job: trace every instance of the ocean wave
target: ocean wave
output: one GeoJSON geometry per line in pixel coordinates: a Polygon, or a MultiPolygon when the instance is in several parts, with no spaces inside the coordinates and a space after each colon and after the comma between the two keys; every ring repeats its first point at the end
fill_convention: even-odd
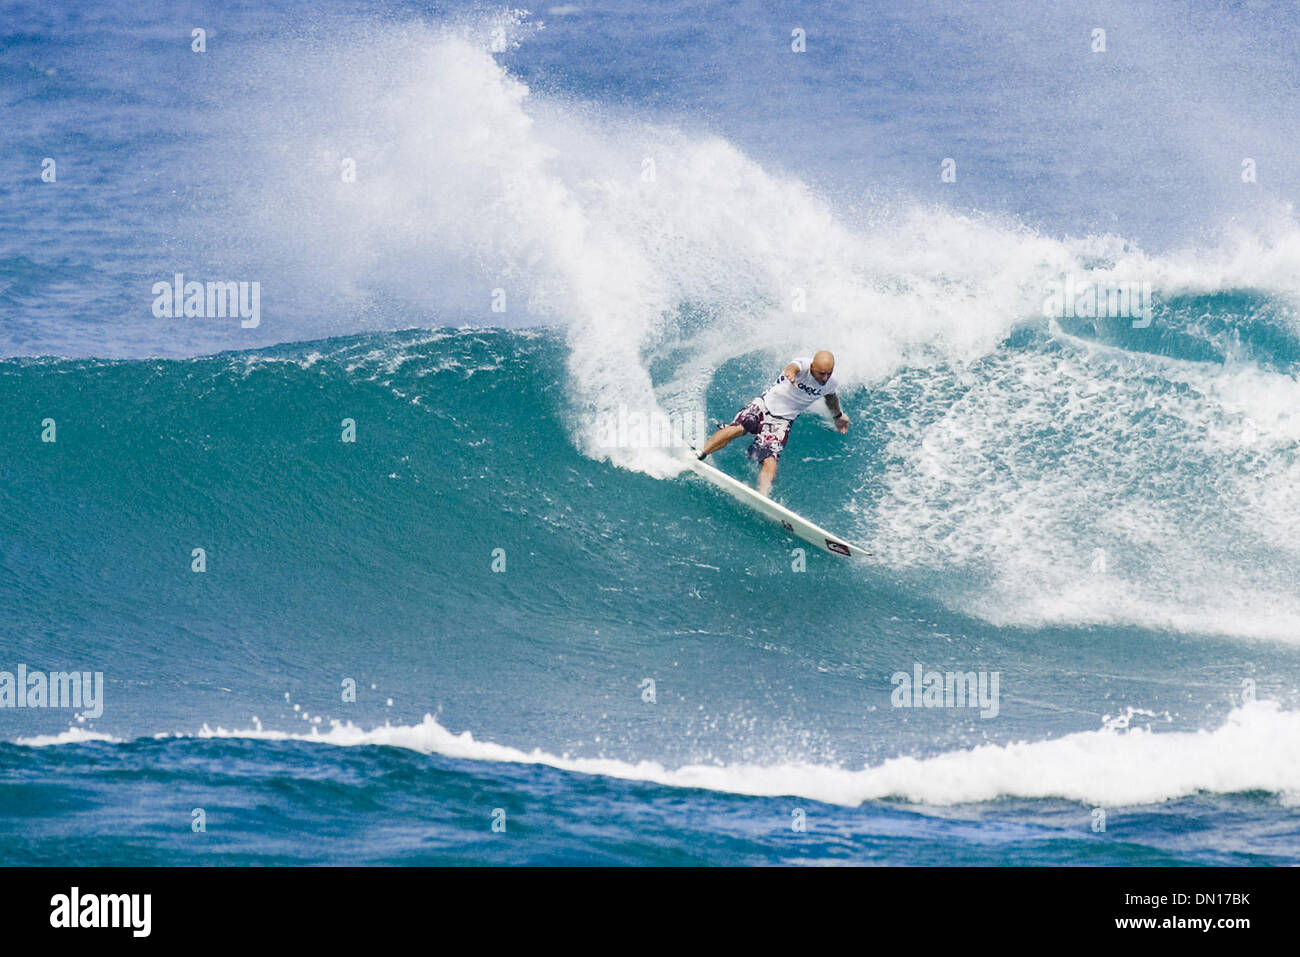
{"type": "MultiPolygon", "coordinates": [[[[540,764],[571,772],[754,796],[790,796],[847,806],[894,798],[935,807],[977,803],[1009,798],[1061,799],[1107,808],[1158,804],[1203,792],[1221,794],[1268,792],[1290,806],[1300,800],[1300,714],[1265,700],[1236,706],[1216,728],[1191,732],[1154,730],[1160,719],[1134,711],[1105,722],[1101,728],[1041,740],[985,745],[923,757],[901,756],[859,769],[798,763],[765,766],[741,764],[666,766],[657,762],[573,757],[477,740],[470,731],[452,732],[430,714],[416,725],[385,725],[368,729],[338,722],[302,733],[265,729],[258,721],[248,728],[203,727],[195,734],[157,734],[159,739],[242,739],[304,742],[343,747],[384,746],[472,761],[540,764]]],[[[66,734],[18,743],[51,745],[113,739],[71,731],[66,734]]]]}

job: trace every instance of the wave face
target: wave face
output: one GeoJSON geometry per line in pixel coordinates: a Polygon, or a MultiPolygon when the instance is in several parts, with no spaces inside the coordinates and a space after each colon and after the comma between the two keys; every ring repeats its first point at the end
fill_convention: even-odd
{"type": "MultiPolygon", "coordinates": [[[[159,818],[94,810],[201,805],[214,775],[271,813],[231,829],[208,861],[915,862],[1293,863],[1300,673],[1295,662],[1300,562],[1300,228],[1294,212],[1297,25],[1287,13],[1198,10],[1172,22],[1161,2],[1105,10],[1110,52],[1086,55],[1090,16],[1013,2],[994,12],[924,2],[891,12],[847,6],[805,23],[814,56],[789,53],[789,26],[753,4],[741,30],[732,3],[675,15],[633,4],[558,7],[542,14],[397,5],[381,16],[330,3],[233,6],[203,55],[189,51],[190,13],[107,3],[96,16],[13,3],[0,46],[7,135],[0,199],[0,670],[104,672],[103,710],[0,707],[0,780],[24,784],[0,844],[5,861],[57,862],[70,835],[100,834],[106,863],[192,862],[193,847],[159,840],[159,818]],[[778,500],[875,553],[864,565],[793,551],[797,543],[687,476],[647,422],[698,433],[731,416],[793,355],[833,348],[853,429],[841,438],[816,411],[796,425],[775,489],[778,500]],[[259,282],[260,318],[155,316],[155,282],[259,282]],[[900,675],[997,675],[996,708],[899,695],[900,675]],[[341,801],[364,820],[326,852],[272,819],[311,820],[314,798],[341,801]],[[534,840],[486,847],[480,793],[521,821],[534,840]],[[82,807],[61,782],[70,767],[99,795],[82,807]],[[413,851],[404,817],[436,834],[434,850],[413,851]],[[1205,819],[1216,836],[1191,850],[1180,836],[1205,819]],[[792,837],[797,808],[823,828],[792,837]],[[274,849],[259,852],[255,833],[280,827],[274,849]],[[682,806],[719,825],[682,827],[682,806]],[[57,182],[38,181],[44,158],[57,160],[57,182]]],[[[719,466],[752,480],[738,446],[718,455],[719,466]]]]}
{"type": "MultiPolygon", "coordinates": [[[[1089,565],[1096,524],[1067,521],[1068,508],[1091,509],[1117,542],[1150,548],[1153,534],[1214,543],[1216,500],[1187,505],[1233,488],[1234,419],[1208,430],[1230,381],[1204,360],[1137,354],[1098,335],[1024,328],[973,364],[903,370],[877,387],[844,391],[859,427],[846,439],[812,420],[797,425],[779,481],[784,502],[871,545],[879,559],[857,566],[814,552],[800,572],[791,539],[690,478],[658,478],[583,455],[575,441],[565,338],[560,332],[471,330],[369,335],[182,360],[11,360],[0,364],[0,399],[35,425],[7,438],[0,473],[0,605],[12,611],[4,649],[7,666],[105,672],[103,715],[76,721],[62,709],[6,710],[11,768],[27,767],[45,794],[45,764],[125,762],[149,778],[176,762],[215,766],[264,745],[265,773],[297,753],[336,767],[332,746],[399,747],[411,756],[355,760],[410,766],[409,773],[510,779],[526,789],[597,787],[593,808],[621,802],[629,785],[707,792],[704,803],[780,821],[802,807],[848,828],[921,826],[939,861],[956,825],[940,810],[1025,801],[1025,860],[1087,854],[1088,814],[1168,804],[1133,837],[1149,859],[1186,860],[1169,840],[1167,814],[1200,813],[1206,800],[1266,823],[1300,793],[1292,639],[1244,606],[1224,616],[1247,582],[1273,611],[1287,599],[1277,563],[1295,560],[1276,537],[1238,538],[1217,564],[1129,565],[1113,543],[1104,569],[1089,565]],[[897,707],[897,675],[923,671],[998,673],[1001,693],[993,716],[972,707],[897,707]],[[1115,482],[1115,461],[1180,491],[1164,525],[1131,521],[1159,502],[1158,488],[1115,482]],[[1044,390],[1040,405],[1003,401],[1011,376],[1059,374],[1087,388],[1044,390]],[[1151,404],[1124,428],[1068,404],[1151,404]],[[951,461],[997,454],[982,485],[951,461]],[[1098,462],[1059,437],[1073,413],[1098,462]],[[1210,449],[1224,466],[1214,485],[1194,481],[1210,449]],[[982,545],[957,530],[979,525],[1013,530],[982,545]],[[1121,437],[1130,450],[1116,459],[1100,456],[1121,437]],[[38,441],[43,420],[55,422],[56,442],[38,441]]],[[[765,367],[761,354],[727,362],[706,393],[719,417],[765,367]]],[[[835,842],[820,848],[776,842],[749,860],[866,859],[835,842]]],[[[1284,475],[1288,452],[1259,439],[1235,480],[1284,475]]],[[[656,861],[723,860],[688,850],[690,834],[629,854],[656,861]]],[[[1251,836],[1193,861],[1272,859],[1251,836]]],[[[584,860],[577,839],[500,860],[584,860]]],[[[456,838],[481,809],[447,823],[446,861],[474,853],[456,838]]],[[[53,851],[31,837],[10,849],[33,860],[53,851]]],[[[1254,390],[1284,375],[1259,369],[1239,381],[1254,390]]],[[[358,859],[409,861],[397,843],[358,859]]],[[[243,838],[232,834],[229,861],[254,859],[243,838]]],[[[391,796],[398,806],[418,800],[427,785],[391,796]]],[[[285,848],[284,860],[322,860],[304,849],[285,848]]],[[[177,846],[149,860],[180,860],[188,852],[177,846]]],[[[1107,847],[1103,859],[1131,863],[1123,849],[1107,847]]],[[[722,463],[745,477],[738,452],[722,463]]]]}

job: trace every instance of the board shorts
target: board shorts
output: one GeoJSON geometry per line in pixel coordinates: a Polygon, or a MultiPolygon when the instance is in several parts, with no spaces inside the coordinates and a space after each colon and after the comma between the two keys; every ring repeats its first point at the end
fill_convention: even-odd
{"type": "Polygon", "coordinates": [[[730,424],[742,426],[746,433],[756,436],[746,452],[750,459],[760,463],[770,457],[778,460],[788,440],[789,432],[793,420],[770,413],[760,397],[750,402],[745,408],[740,411],[730,424]]]}

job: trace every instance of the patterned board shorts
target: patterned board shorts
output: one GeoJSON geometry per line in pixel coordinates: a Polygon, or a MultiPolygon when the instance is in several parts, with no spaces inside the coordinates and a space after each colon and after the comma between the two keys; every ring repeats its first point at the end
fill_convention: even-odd
{"type": "Polygon", "coordinates": [[[788,440],[790,427],[793,420],[771,414],[766,408],[761,398],[756,398],[740,411],[730,424],[743,426],[746,433],[756,436],[745,454],[752,460],[760,463],[770,457],[778,460],[788,440]]]}

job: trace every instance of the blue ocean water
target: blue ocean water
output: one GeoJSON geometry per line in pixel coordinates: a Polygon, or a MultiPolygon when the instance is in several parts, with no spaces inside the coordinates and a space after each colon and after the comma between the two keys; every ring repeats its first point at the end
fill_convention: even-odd
{"type": "MultiPolygon", "coordinates": [[[[7,671],[103,673],[94,707],[0,707],[0,859],[7,863],[1300,864],[1300,594],[1300,357],[1294,12],[1274,4],[1084,4],[1062,11],[1008,4],[566,4],[525,14],[484,5],[140,5],[5,4],[0,49],[6,146],[0,166],[0,706],[7,671]],[[777,479],[776,499],[874,552],[860,565],[812,550],[687,475],[645,423],[665,420],[690,433],[729,418],[794,355],[833,348],[852,429],[841,437],[818,411],[796,424],[777,479]],[[157,298],[178,273],[187,281],[259,283],[257,317],[158,315],[157,298]],[[1044,314],[1045,298],[1063,285],[1134,288],[1139,315],[1044,314]],[[917,670],[998,682],[983,707],[900,695],[917,670]]],[[[737,444],[716,456],[737,477],[754,477],[737,444]]]]}

